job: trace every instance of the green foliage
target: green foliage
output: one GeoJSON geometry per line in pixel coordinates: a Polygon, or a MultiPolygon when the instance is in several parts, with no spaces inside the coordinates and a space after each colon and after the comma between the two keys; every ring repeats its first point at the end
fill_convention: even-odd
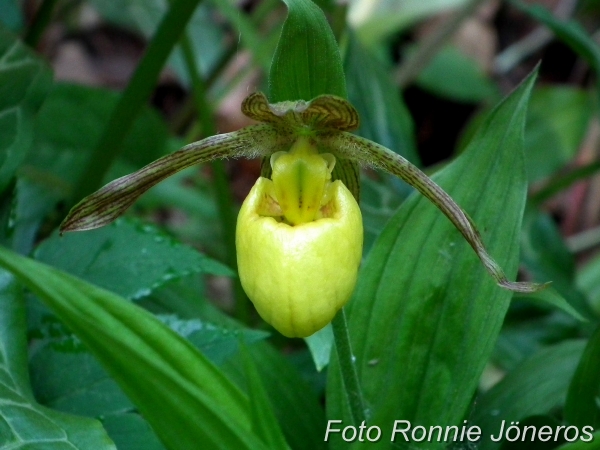
{"type": "MultiPolygon", "coordinates": [[[[510,300],[511,293],[497,289],[491,281],[483,276],[475,255],[448,221],[440,220],[438,211],[424,199],[414,196],[407,200],[387,224],[365,262],[350,310],[350,331],[359,364],[359,375],[374,422],[386,425],[383,435],[391,435],[391,427],[398,416],[425,426],[457,424],[467,410],[480,375],[492,349],[510,300]],[[387,386],[385,396],[379,395],[382,384],[387,386]],[[394,379],[393,386],[383,380],[394,379]]],[[[460,158],[437,175],[436,179],[471,215],[482,228],[484,240],[503,267],[514,273],[517,265],[520,222],[524,206],[526,185],[522,150],[526,105],[535,76],[531,77],[493,112],[460,158]],[[496,194],[504,185],[512,189],[500,198],[496,194]],[[468,170],[472,165],[477,165],[478,171],[468,170]],[[504,211],[499,219],[497,211],[504,211]]],[[[328,416],[334,418],[344,415],[344,405],[337,402],[329,405],[328,416]]],[[[341,390],[340,379],[332,378],[327,390],[333,392],[341,390]]],[[[442,448],[445,443],[421,443],[424,448],[442,448]]],[[[384,448],[388,443],[380,442],[379,447],[384,448]]]]}
{"type": "Polygon", "coordinates": [[[332,94],[343,98],[347,97],[345,79],[340,56],[335,38],[322,11],[310,0],[285,0],[289,13],[282,30],[280,39],[271,66],[269,80],[269,100],[273,103],[284,101],[309,100],[323,94],[332,94]]]}
{"type": "Polygon", "coordinates": [[[33,135],[32,131],[33,115],[41,104],[50,85],[50,73],[46,65],[33,54],[28,48],[0,26],[0,137],[0,193],[4,191],[15,173],[24,160],[30,147],[33,135]]]}
{"type": "Polygon", "coordinates": [[[13,276],[1,269],[0,274],[0,435],[2,448],[46,448],[52,450],[61,448],[112,450],[116,448],[98,421],[92,419],[74,416],[49,409],[37,403],[31,391],[27,369],[27,343],[23,332],[25,325],[25,305],[21,290],[13,276]]]}
{"type": "MultiPolygon", "coordinates": [[[[414,28],[419,22],[478,2],[462,0],[355,1],[346,6],[330,0],[263,0],[256,2],[177,0],[143,0],[71,2],[42,1],[39,11],[21,10],[21,2],[0,0],[0,450],[23,449],[133,450],[240,449],[344,450],[349,448],[594,450],[600,446],[600,257],[575,252],[594,248],[600,240],[593,234],[565,238],[577,222],[583,184],[570,194],[569,186],[598,172],[600,165],[580,149],[593,146],[600,50],[583,25],[594,24],[595,16],[559,20],[541,6],[512,1],[500,13],[510,13],[515,5],[535,22],[545,26],[592,69],[589,76],[580,61],[565,85],[552,84],[542,61],[539,82],[534,86],[536,71],[494,107],[506,90],[532,68],[527,61],[512,73],[488,73],[447,39],[431,50],[430,58],[413,80],[419,91],[474,113],[461,130],[456,159],[423,169],[469,214],[463,220],[478,231],[460,233],[429,200],[440,206],[435,186],[424,182],[421,163],[423,140],[439,130],[424,118],[414,113],[414,92],[401,92],[396,83],[399,68],[408,63],[421,31],[414,28]],[[333,178],[343,180],[360,201],[365,231],[364,257],[353,299],[332,324],[302,341],[284,338],[255,316],[242,292],[230,293],[237,276],[231,242],[237,206],[225,192],[227,178],[236,178],[231,192],[240,194],[248,168],[212,172],[188,167],[245,146],[244,156],[256,156],[260,146],[287,151],[273,135],[258,143],[247,130],[210,136],[207,145],[191,144],[195,157],[174,150],[215,130],[229,128],[229,100],[267,88],[270,102],[310,100],[324,93],[349,99],[361,118],[355,135],[318,129],[321,145],[347,143],[338,153],[333,178]],[[50,80],[55,41],[46,26],[56,23],[53,33],[69,30],[62,40],[76,39],[91,4],[103,22],[138,35],[149,44],[124,92],[50,80]],[[141,168],[159,158],[156,181],[185,168],[148,192],[125,218],[98,230],[60,236],[57,229],[74,200],[99,185],[141,168]],[[390,442],[394,420],[410,421],[413,426],[479,426],[483,438],[478,442],[390,442]],[[491,440],[504,421],[524,427],[589,427],[593,442],[491,440]],[[497,287],[465,240],[478,235],[509,278],[553,284],[544,291],[523,295],[497,287]],[[195,89],[177,113],[161,115],[147,103],[159,77],[195,89]],[[365,425],[381,427],[378,443],[348,442],[337,432],[324,441],[328,420],[342,420],[337,429],[363,421],[365,425]],[[393,175],[399,175],[428,196],[428,200],[393,175]],[[361,173],[356,161],[371,157],[361,173]],[[217,142],[217,151],[201,153],[217,142]]],[[[321,124],[336,110],[326,101],[309,117],[321,124]]],[[[148,187],[134,182],[122,212],[148,187]]],[[[277,113],[262,102],[254,113],[258,118],[277,113]]],[[[458,206],[443,211],[452,218],[460,217],[458,206]]]]}
{"type": "Polygon", "coordinates": [[[112,225],[86,233],[71,233],[61,237],[57,232],[36,248],[35,258],[98,286],[106,288],[126,298],[137,299],[148,295],[154,290],[173,280],[188,276],[193,273],[201,273],[225,276],[232,276],[233,272],[223,265],[177,242],[154,227],[125,221],[120,221],[112,225]],[[86,249],[85,253],[80,252],[82,248],[86,249]]]}

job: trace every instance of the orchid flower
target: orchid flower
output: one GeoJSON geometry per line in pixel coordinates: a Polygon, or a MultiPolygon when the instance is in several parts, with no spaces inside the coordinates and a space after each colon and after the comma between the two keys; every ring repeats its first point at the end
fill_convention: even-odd
{"type": "Polygon", "coordinates": [[[476,253],[485,268],[501,287],[517,292],[530,293],[542,289],[545,285],[509,281],[500,267],[487,252],[474,223],[452,198],[425,174],[401,156],[378,144],[350,133],[359,127],[359,114],[349,102],[336,96],[322,95],[311,100],[269,104],[263,93],[253,93],[242,102],[242,113],[260,123],[229,133],[216,135],[188,145],[147,165],[138,171],[113,181],[84,199],[74,207],[61,225],[61,232],[88,230],[109,224],[126,211],[145,191],[178,171],[202,162],[229,157],[263,158],[262,174],[243,204],[238,219],[236,235],[239,274],[242,286],[264,320],[286,336],[306,337],[325,326],[350,298],[355,285],[362,252],[363,228],[358,202],[359,192],[358,164],[378,168],[398,177],[414,187],[440,209],[461,233],[476,253]]]}

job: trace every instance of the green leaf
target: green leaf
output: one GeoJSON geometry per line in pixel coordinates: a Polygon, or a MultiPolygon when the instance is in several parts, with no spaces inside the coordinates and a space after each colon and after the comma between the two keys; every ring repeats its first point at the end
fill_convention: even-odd
{"type": "Polygon", "coordinates": [[[174,450],[197,449],[199,442],[213,449],[265,449],[264,445],[251,433],[248,400],[225,376],[185,340],[169,329],[149,313],[120,297],[48,266],[0,248],[0,265],[12,271],[22,283],[47,304],[53,311],[78,337],[99,360],[148,421],[167,448],[174,450]]]}
{"type": "Polygon", "coordinates": [[[280,39],[272,61],[269,77],[269,97],[271,104],[284,101],[309,100],[323,94],[329,94],[347,98],[346,87],[342,63],[336,40],[322,11],[310,0],[283,0],[288,8],[288,15],[283,27],[280,39]]]}
{"type": "Polygon", "coordinates": [[[598,356],[600,353],[600,328],[597,328],[587,344],[576,371],[570,384],[564,411],[565,420],[570,424],[580,427],[587,426],[591,426],[596,429],[600,428],[600,359],[598,356]]]}
{"type": "MultiPolygon", "coordinates": [[[[54,211],[58,202],[68,198],[94,148],[109,117],[118,100],[118,94],[109,90],[62,83],[54,85],[37,115],[35,121],[35,134],[32,146],[36,151],[30,152],[18,175],[14,231],[14,248],[24,255],[30,253],[38,229],[43,219],[54,211]]],[[[166,126],[157,113],[144,106],[123,144],[123,165],[132,165],[137,168],[179,147],[179,142],[170,136],[166,126]]],[[[115,164],[109,175],[109,179],[124,175],[123,170],[115,164]]]]}
{"type": "Polygon", "coordinates": [[[573,256],[568,249],[558,229],[549,216],[533,210],[527,210],[521,235],[521,257],[523,263],[535,280],[552,280],[551,288],[536,293],[524,299],[541,300],[561,309],[579,320],[584,317],[593,319],[594,315],[585,298],[575,285],[575,262],[573,256]]]}
{"type": "Polygon", "coordinates": [[[526,127],[525,144],[526,168],[530,184],[548,177],[572,161],[578,150],[587,130],[593,111],[593,105],[589,93],[577,88],[562,86],[545,86],[533,89],[526,127]]]}
{"type": "MultiPolygon", "coordinates": [[[[133,406],[114,382],[75,336],[60,328],[53,318],[45,317],[44,326],[35,333],[35,337],[42,340],[36,346],[30,362],[30,369],[32,384],[36,397],[42,404],[64,412],[95,417],[99,417],[131,410],[133,406]]],[[[247,343],[252,343],[269,336],[264,332],[245,329],[236,326],[224,326],[197,319],[181,319],[173,315],[162,315],[158,318],[172,330],[189,341],[214,363],[219,365],[238,352],[240,339],[247,343]]]]}
{"type": "MultiPolygon", "coordinates": [[[[263,385],[266,389],[270,402],[287,441],[293,450],[321,450],[326,448],[323,438],[325,430],[326,419],[318,397],[307,382],[301,377],[296,369],[281,353],[265,342],[260,342],[249,347],[248,351],[256,365],[263,385]]],[[[226,372],[240,387],[247,388],[242,361],[231,358],[223,368],[226,372]]]]}
{"type": "Polygon", "coordinates": [[[345,62],[349,99],[360,115],[360,127],[356,132],[361,136],[376,142],[398,153],[414,164],[420,166],[417,152],[414,133],[414,123],[398,89],[391,80],[385,67],[365,49],[355,36],[351,32],[349,39],[345,62]]]}
{"type": "Polygon", "coordinates": [[[573,340],[563,342],[554,346],[541,350],[518,366],[494,387],[477,399],[476,406],[471,419],[474,423],[481,427],[483,439],[481,443],[480,450],[487,450],[500,448],[500,442],[494,442],[489,438],[490,433],[496,436],[503,420],[508,421],[518,421],[532,415],[548,413],[552,408],[562,405],[566,397],[569,384],[585,345],[583,340],[573,340]]]}
{"type": "Polygon", "coordinates": [[[561,310],[579,321],[584,321],[588,320],[582,315],[586,313],[581,313],[564,298],[557,290],[552,287],[546,287],[544,290],[532,293],[524,297],[516,295],[513,299],[518,299],[540,304],[542,306],[547,306],[549,305],[561,310]]]}
{"type": "Polygon", "coordinates": [[[131,221],[121,220],[109,226],[84,233],[70,233],[62,237],[55,233],[35,250],[36,259],[124,297],[134,300],[146,296],[169,281],[185,277],[193,273],[233,276],[235,272],[220,263],[209,258],[195,250],[178,242],[155,227],[131,221]]]}
{"type": "Polygon", "coordinates": [[[116,444],[118,449],[129,450],[164,450],[165,448],[157,438],[153,431],[148,424],[139,414],[130,412],[126,413],[113,414],[103,417],[102,422],[109,434],[116,444]]]}
{"type": "Polygon", "coordinates": [[[330,323],[327,326],[308,337],[305,340],[313,359],[317,371],[322,371],[329,363],[332,348],[334,340],[334,338],[330,323]]]}
{"type": "Polygon", "coordinates": [[[498,97],[499,92],[496,86],[479,66],[475,60],[467,56],[457,48],[452,46],[448,46],[443,48],[434,56],[430,62],[420,73],[416,81],[418,86],[439,96],[466,103],[476,103],[487,100],[493,100],[498,97]]]}
{"type": "Polygon", "coordinates": [[[249,395],[252,418],[253,431],[266,443],[269,448],[285,450],[289,448],[273,412],[271,404],[258,371],[247,349],[242,345],[242,355],[248,395],[249,395]]]}
{"type": "Polygon", "coordinates": [[[0,269],[0,448],[42,448],[50,450],[61,450],[66,448],[84,450],[92,448],[100,450],[117,450],[98,421],[69,415],[43,407],[36,402],[30,389],[27,368],[27,353],[25,307],[21,290],[12,276],[0,269]]]}
{"type": "Polygon", "coordinates": [[[79,340],[70,333],[48,339],[37,346],[32,355],[30,363],[31,381],[36,398],[44,405],[63,412],[91,417],[97,417],[129,411],[134,408],[131,402],[119,388],[97,361],[87,350],[79,340]]]}
{"type": "Polygon", "coordinates": [[[0,193],[4,191],[18,168],[24,160],[32,142],[33,133],[32,129],[33,115],[40,106],[51,83],[51,73],[47,66],[29,49],[0,25],[0,193]]]}
{"type": "MultiPolygon", "coordinates": [[[[372,418],[371,423],[382,427],[383,435],[391,435],[391,425],[399,418],[424,426],[458,424],[466,413],[481,374],[490,355],[511,298],[510,292],[498,288],[483,270],[476,256],[450,222],[441,218],[440,212],[426,199],[414,195],[407,200],[388,224],[363,265],[354,297],[350,304],[350,331],[360,379],[372,418]],[[381,396],[381,386],[386,386],[386,394],[381,396]]],[[[482,232],[482,238],[489,250],[510,277],[515,277],[518,264],[520,224],[525,203],[526,185],[522,150],[527,101],[535,76],[531,75],[522,85],[497,107],[473,139],[466,152],[433,178],[469,213],[482,232]]],[[[328,405],[328,416],[333,419],[348,418],[340,398],[328,405]]],[[[332,360],[327,394],[333,394],[342,389],[332,360]]],[[[420,448],[441,448],[444,443],[423,443],[420,448]]],[[[390,444],[379,442],[373,448],[382,448],[390,444]]]]}

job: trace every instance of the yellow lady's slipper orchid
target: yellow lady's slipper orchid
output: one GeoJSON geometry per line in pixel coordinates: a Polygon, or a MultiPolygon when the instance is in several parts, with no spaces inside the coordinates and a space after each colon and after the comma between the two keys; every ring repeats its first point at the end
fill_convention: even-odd
{"type": "Polygon", "coordinates": [[[339,309],[349,300],[355,285],[362,252],[363,234],[362,219],[358,203],[341,181],[330,182],[335,159],[332,154],[320,154],[307,138],[299,138],[289,152],[277,152],[272,157],[273,181],[260,177],[243,204],[237,220],[236,242],[239,274],[242,286],[264,320],[288,337],[306,337],[321,329],[331,321],[339,309]]]}
{"type": "Polygon", "coordinates": [[[212,136],[194,143],[149,164],[136,172],[113,181],[84,199],[72,209],[61,225],[61,232],[94,229],[112,222],[133,204],[140,195],[159,182],[179,171],[195,164],[225,157],[261,157],[271,165],[263,164],[263,174],[244,203],[238,218],[237,241],[239,273],[243,287],[263,318],[286,336],[308,336],[327,324],[348,300],[355,285],[362,249],[362,222],[357,202],[359,191],[358,163],[379,168],[406,181],[438,207],[459,230],[499,285],[516,292],[530,293],[540,290],[545,285],[509,281],[500,267],[489,255],[473,222],[452,198],[425,174],[399,155],[376,143],[350,133],[359,127],[358,113],[350,103],[339,97],[323,95],[311,100],[270,104],[262,92],[248,95],[241,106],[245,115],[261,123],[234,132],[212,136]]]}

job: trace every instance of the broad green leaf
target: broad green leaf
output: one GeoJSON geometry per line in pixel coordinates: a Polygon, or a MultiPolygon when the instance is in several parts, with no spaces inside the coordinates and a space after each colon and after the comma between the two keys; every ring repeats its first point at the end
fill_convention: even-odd
{"type": "Polygon", "coordinates": [[[51,80],[51,75],[50,71],[43,61],[0,24],[0,193],[6,188],[18,168],[24,160],[32,142],[33,132],[32,133],[33,115],[41,104],[50,86],[51,80]]]}
{"type": "Polygon", "coordinates": [[[288,8],[288,13],[271,66],[269,77],[269,99],[271,103],[286,101],[309,100],[323,94],[331,94],[346,98],[346,86],[341,58],[336,41],[323,13],[311,0],[284,0],[288,8]]]}
{"type": "MultiPolygon", "coordinates": [[[[300,376],[298,372],[285,358],[282,354],[267,343],[258,343],[249,347],[248,351],[256,365],[263,384],[267,392],[272,407],[287,441],[293,450],[318,450],[325,449],[326,445],[323,441],[326,421],[324,413],[317,396],[308,383],[300,376]]],[[[239,359],[230,359],[223,368],[230,377],[241,387],[246,388],[243,364],[239,359]]]]}
{"type": "MultiPolygon", "coordinates": [[[[46,318],[44,327],[35,334],[35,338],[41,338],[41,343],[37,344],[31,358],[30,369],[33,389],[37,399],[44,405],[64,412],[95,417],[130,411],[134,407],[116,384],[75,336],[60,329],[52,318],[46,318]]],[[[214,363],[219,365],[238,352],[240,339],[247,343],[253,343],[266,337],[268,333],[235,327],[218,325],[198,319],[180,319],[173,315],[162,315],[158,318],[171,329],[189,341],[214,363]]]]}
{"type": "Polygon", "coordinates": [[[31,391],[27,369],[27,352],[25,306],[21,290],[12,275],[0,269],[0,449],[37,449],[60,450],[67,449],[88,450],[92,448],[100,450],[117,450],[98,421],[91,419],[73,416],[49,409],[36,403],[31,391]]]}
{"type": "Polygon", "coordinates": [[[419,166],[419,158],[417,153],[414,132],[414,123],[398,89],[392,82],[385,67],[365,49],[354,35],[350,34],[345,60],[345,69],[346,73],[349,99],[360,115],[360,127],[356,132],[361,136],[376,142],[398,153],[414,164],[419,166]]]}
{"type": "Polygon", "coordinates": [[[128,412],[124,413],[109,415],[102,418],[103,425],[120,450],[164,450],[165,448],[158,439],[146,421],[137,413],[128,412]]]}
{"type": "MultiPolygon", "coordinates": [[[[81,158],[86,158],[99,141],[104,127],[119,99],[118,93],[105,89],[58,82],[51,91],[36,117],[35,129],[36,133],[35,144],[37,151],[28,158],[28,164],[39,170],[44,169],[72,183],[81,172],[76,154],[81,158]],[[52,157],[62,160],[68,159],[72,172],[77,165],[77,172],[73,173],[57,163],[52,165],[52,157]],[[40,154],[39,149],[45,150],[40,154]]],[[[167,126],[157,112],[148,107],[143,107],[123,143],[123,158],[131,164],[140,167],[180,147],[182,142],[171,137],[167,126]]]]}
{"type": "Polygon", "coordinates": [[[541,350],[518,366],[493,388],[478,398],[471,418],[472,422],[481,427],[483,439],[480,446],[480,450],[487,450],[499,448],[501,443],[492,441],[489,437],[490,433],[496,436],[503,419],[508,423],[522,419],[532,415],[548,413],[552,408],[562,405],[565,400],[570,380],[574,372],[585,345],[583,340],[573,340],[563,342],[554,346],[541,350]]]}
{"type": "Polygon", "coordinates": [[[565,420],[570,424],[580,427],[587,426],[591,426],[596,429],[600,428],[600,328],[597,328],[589,340],[570,384],[565,406],[564,411],[565,420]]]}
{"type": "MultiPolygon", "coordinates": [[[[354,297],[349,306],[350,335],[357,361],[357,367],[373,424],[380,426],[384,435],[390,436],[393,423],[399,418],[421,425],[457,425],[467,411],[481,374],[490,355],[511,298],[511,293],[498,288],[482,268],[476,256],[450,222],[442,218],[440,212],[425,199],[414,195],[407,200],[389,222],[363,265],[354,297]],[[382,385],[387,391],[381,396],[382,385]]],[[[459,159],[433,177],[469,214],[479,229],[490,253],[511,278],[517,272],[520,224],[525,203],[526,183],[523,162],[523,132],[528,98],[535,76],[531,75],[523,84],[494,110],[459,159]]],[[[328,417],[334,420],[347,417],[343,403],[338,399],[328,404],[328,417]]],[[[331,365],[328,394],[341,390],[337,362],[331,365]]],[[[441,448],[443,443],[422,443],[420,448],[441,448]]],[[[388,448],[389,442],[378,442],[373,448],[388,448]]]]}
{"type": "Polygon", "coordinates": [[[576,88],[563,86],[544,86],[533,90],[527,120],[525,138],[525,153],[527,173],[530,183],[546,178],[562,168],[571,161],[576,154],[585,135],[593,110],[593,105],[589,93],[576,88]]]}
{"type": "Polygon", "coordinates": [[[91,417],[97,417],[130,411],[134,408],[131,402],[109,376],[99,363],[76,337],[68,332],[45,340],[34,349],[30,362],[31,383],[35,395],[39,402],[48,407],[67,413],[91,417]]]}
{"type": "Polygon", "coordinates": [[[181,319],[174,315],[159,315],[159,319],[175,332],[188,340],[206,356],[211,361],[218,366],[222,365],[231,357],[240,351],[240,342],[251,344],[262,340],[270,335],[264,331],[247,329],[237,324],[231,325],[215,324],[207,320],[195,319],[181,319]]]}
{"type": "Polygon", "coordinates": [[[193,249],[178,242],[155,227],[125,220],[120,220],[106,227],[84,233],[68,233],[62,237],[56,232],[35,250],[36,259],[124,297],[135,300],[148,295],[154,290],[172,280],[182,278],[194,273],[200,273],[227,276],[233,276],[232,270],[193,249]]]}
{"type": "Polygon", "coordinates": [[[495,100],[499,95],[498,89],[475,60],[467,56],[457,48],[452,46],[448,46],[443,48],[432,58],[430,62],[420,73],[416,80],[418,86],[439,96],[461,102],[472,103],[495,100]]]}
{"type": "Polygon", "coordinates": [[[264,445],[251,433],[247,398],[215,367],[188,342],[169,329],[149,313],[120,297],[39,262],[20,256],[0,248],[0,265],[12,271],[20,281],[49,306],[53,311],[77,336],[99,360],[148,421],[167,448],[174,450],[197,449],[198,441],[213,449],[265,449],[264,445]]]}
{"type": "Polygon", "coordinates": [[[273,412],[272,406],[256,366],[246,348],[242,346],[242,354],[245,376],[250,403],[253,431],[266,443],[269,448],[285,450],[289,448],[273,412]]]}
{"type": "Polygon", "coordinates": [[[585,298],[575,286],[575,262],[573,256],[567,248],[559,231],[549,216],[530,210],[526,214],[521,235],[521,258],[524,265],[532,275],[535,280],[552,280],[551,288],[531,295],[531,300],[541,300],[558,307],[581,320],[582,316],[593,319],[594,315],[585,298]]]}
{"type": "MultiPolygon", "coordinates": [[[[107,121],[118,99],[118,94],[108,90],[68,84],[55,84],[35,118],[35,134],[33,144],[36,152],[31,152],[20,170],[17,186],[14,232],[14,246],[20,253],[27,254],[31,251],[37,230],[44,218],[55,210],[57,202],[69,196],[107,121]]],[[[135,169],[179,147],[179,142],[169,136],[169,131],[157,113],[148,108],[143,108],[123,146],[124,160],[135,169]]],[[[129,167],[125,171],[116,165],[107,178],[112,179],[130,171],[129,167]]]]}

